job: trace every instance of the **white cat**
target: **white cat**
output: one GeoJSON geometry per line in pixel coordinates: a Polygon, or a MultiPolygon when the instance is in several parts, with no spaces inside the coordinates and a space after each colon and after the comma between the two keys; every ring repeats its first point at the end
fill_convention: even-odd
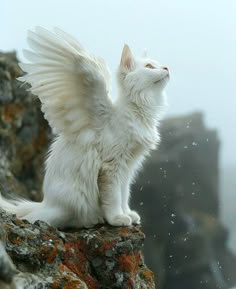
{"type": "Polygon", "coordinates": [[[118,75],[119,95],[117,100],[113,103],[110,94],[110,76],[109,71],[104,60],[90,54],[70,35],[56,28],[52,33],[38,26],[34,32],[28,31],[28,44],[33,51],[24,51],[25,57],[32,63],[19,65],[27,74],[20,79],[31,84],[31,91],[39,97],[42,103],[42,110],[56,136],[50,149],[46,163],[46,170],[43,187],[44,199],[39,203],[23,200],[11,201],[1,198],[0,203],[2,208],[32,222],[39,219],[57,227],[90,227],[105,221],[114,226],[127,226],[140,223],[140,216],[129,208],[130,186],[149,151],[155,149],[160,140],[157,128],[166,104],[163,90],[169,78],[168,69],[152,59],[144,58],[138,59],[133,56],[129,47],[125,45],[123,49],[118,75]]]}

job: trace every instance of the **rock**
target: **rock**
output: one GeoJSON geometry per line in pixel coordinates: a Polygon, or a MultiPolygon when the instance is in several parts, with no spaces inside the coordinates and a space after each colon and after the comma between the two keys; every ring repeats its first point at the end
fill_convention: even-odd
{"type": "Polygon", "coordinates": [[[31,224],[26,221],[17,219],[15,216],[9,215],[0,209],[0,218],[5,231],[4,236],[4,240],[6,240],[6,250],[15,265],[17,272],[7,255],[0,245],[0,268],[5,268],[0,274],[1,282],[5,281],[12,289],[14,285],[24,284],[23,288],[51,288],[55,289],[64,288],[72,289],[74,288],[83,289],[87,288],[91,289],[102,288],[125,288],[150,289],[155,287],[153,281],[153,273],[145,266],[141,252],[144,240],[144,236],[139,227],[119,228],[107,226],[68,232],[61,232],[45,223],[40,221],[31,224]],[[5,265],[1,267],[4,259],[5,265]]]}
{"type": "Polygon", "coordinates": [[[7,288],[8,284],[10,284],[14,282],[13,279],[17,272],[11,260],[7,254],[4,247],[3,240],[7,239],[6,238],[6,234],[4,230],[3,229],[2,224],[0,227],[0,281],[1,289],[3,286],[7,288]]]}
{"type": "Polygon", "coordinates": [[[0,149],[1,153],[0,158],[0,190],[6,196],[16,196],[27,197],[36,200],[40,200],[42,196],[40,194],[43,174],[43,167],[42,165],[48,142],[50,138],[50,130],[40,110],[40,106],[39,102],[33,95],[26,91],[27,87],[14,78],[22,75],[22,72],[17,64],[15,53],[10,53],[6,54],[0,53],[0,149]]]}

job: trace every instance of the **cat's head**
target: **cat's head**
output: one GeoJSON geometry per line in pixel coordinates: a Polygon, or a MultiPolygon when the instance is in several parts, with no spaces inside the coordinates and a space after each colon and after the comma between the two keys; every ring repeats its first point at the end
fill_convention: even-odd
{"type": "Polygon", "coordinates": [[[128,45],[125,45],[123,49],[119,68],[118,73],[118,77],[120,85],[125,91],[129,91],[135,93],[144,93],[153,92],[158,94],[162,92],[166,85],[169,79],[169,71],[167,67],[162,65],[158,62],[152,59],[145,57],[139,58],[135,58],[132,53],[128,45]]]}

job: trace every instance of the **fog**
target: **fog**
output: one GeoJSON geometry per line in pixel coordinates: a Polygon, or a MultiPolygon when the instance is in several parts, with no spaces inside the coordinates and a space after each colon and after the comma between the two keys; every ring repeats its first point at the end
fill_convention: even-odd
{"type": "Polygon", "coordinates": [[[202,0],[196,1],[180,0],[172,1],[160,0],[156,1],[152,0],[122,0],[116,1],[102,0],[74,1],[70,0],[64,1],[47,0],[35,1],[25,0],[19,1],[1,0],[0,37],[0,50],[7,51],[15,49],[21,60],[22,56],[21,50],[26,47],[26,31],[38,25],[48,28],[57,26],[73,34],[89,49],[107,60],[114,75],[115,73],[123,44],[128,42],[135,54],[140,55],[143,49],[147,49],[150,56],[168,66],[171,72],[171,80],[167,89],[169,97],[169,110],[168,115],[188,113],[192,111],[204,111],[207,125],[218,130],[221,143],[221,151],[220,162],[223,173],[230,169],[232,177],[228,179],[224,177],[222,184],[224,193],[222,210],[224,219],[226,223],[236,215],[233,207],[231,213],[227,215],[228,205],[234,201],[233,193],[233,180],[235,176],[236,160],[235,146],[236,138],[235,134],[236,116],[235,112],[236,102],[235,86],[236,64],[235,52],[236,48],[236,2],[232,0],[202,0]]]}

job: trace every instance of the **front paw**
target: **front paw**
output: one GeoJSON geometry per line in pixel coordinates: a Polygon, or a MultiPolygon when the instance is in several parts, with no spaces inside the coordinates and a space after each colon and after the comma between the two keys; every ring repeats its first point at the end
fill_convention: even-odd
{"type": "Polygon", "coordinates": [[[134,211],[130,211],[128,214],[132,220],[132,223],[135,224],[140,224],[141,220],[141,219],[138,213],[134,211]]]}
{"type": "Polygon", "coordinates": [[[132,220],[130,216],[129,215],[121,214],[122,215],[117,215],[111,218],[110,218],[107,220],[110,225],[115,226],[130,226],[132,224],[132,220]]]}

